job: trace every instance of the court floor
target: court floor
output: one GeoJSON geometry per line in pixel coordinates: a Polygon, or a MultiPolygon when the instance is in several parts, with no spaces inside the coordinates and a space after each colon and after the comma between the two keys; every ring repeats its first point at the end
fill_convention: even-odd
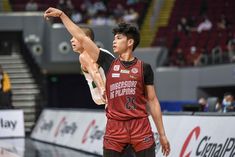
{"type": "Polygon", "coordinates": [[[0,157],[99,157],[99,156],[91,154],[89,154],[75,150],[58,146],[53,145],[33,140],[29,138],[13,138],[9,139],[0,139],[0,157]]]}

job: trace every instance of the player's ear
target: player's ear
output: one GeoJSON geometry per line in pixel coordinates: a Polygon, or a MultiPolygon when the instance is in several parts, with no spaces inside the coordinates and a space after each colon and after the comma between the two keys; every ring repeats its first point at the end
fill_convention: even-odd
{"type": "Polygon", "coordinates": [[[134,44],[134,40],[132,39],[128,39],[128,46],[130,46],[134,44]]]}

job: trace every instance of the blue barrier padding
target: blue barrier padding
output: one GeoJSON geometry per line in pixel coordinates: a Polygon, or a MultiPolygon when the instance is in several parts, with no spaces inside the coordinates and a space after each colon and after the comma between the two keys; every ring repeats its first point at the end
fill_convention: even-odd
{"type": "Polygon", "coordinates": [[[161,110],[164,111],[183,111],[183,106],[186,105],[190,104],[191,105],[195,104],[195,106],[197,102],[195,101],[162,101],[160,102],[161,106],[161,110]]]}

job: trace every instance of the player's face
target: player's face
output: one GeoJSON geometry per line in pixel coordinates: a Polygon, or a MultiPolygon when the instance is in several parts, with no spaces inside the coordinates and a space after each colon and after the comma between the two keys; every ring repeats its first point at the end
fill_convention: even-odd
{"type": "Polygon", "coordinates": [[[127,40],[128,42],[127,36],[126,36],[123,34],[117,34],[114,36],[113,45],[113,49],[114,53],[121,54],[126,51],[127,47],[127,40]]]}
{"type": "Polygon", "coordinates": [[[72,48],[74,52],[81,53],[81,52],[83,49],[80,43],[77,39],[73,37],[70,41],[71,43],[72,48]]]}

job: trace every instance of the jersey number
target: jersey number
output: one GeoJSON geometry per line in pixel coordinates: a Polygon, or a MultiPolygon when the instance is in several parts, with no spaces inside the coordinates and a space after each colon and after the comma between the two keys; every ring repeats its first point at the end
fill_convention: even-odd
{"type": "Polygon", "coordinates": [[[136,106],[135,97],[126,97],[127,101],[126,105],[125,103],[126,109],[131,110],[135,110],[136,108],[136,106]]]}

